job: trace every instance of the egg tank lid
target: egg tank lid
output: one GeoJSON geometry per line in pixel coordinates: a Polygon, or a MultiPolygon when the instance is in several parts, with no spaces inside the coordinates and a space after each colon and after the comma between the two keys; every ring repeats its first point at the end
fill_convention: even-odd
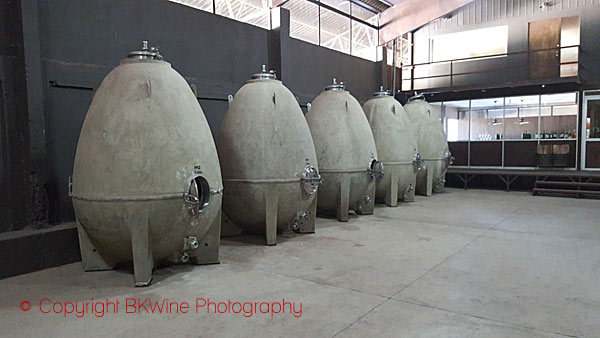
{"type": "Polygon", "coordinates": [[[337,79],[335,78],[333,78],[332,83],[324,88],[325,91],[343,91],[345,90],[345,86],[344,82],[337,83],[337,79]]]}
{"type": "Polygon", "coordinates": [[[251,80],[255,80],[266,79],[276,80],[277,78],[274,70],[271,70],[267,71],[266,67],[263,63],[262,68],[260,73],[256,73],[251,76],[251,80]]]}
{"type": "Polygon", "coordinates": [[[416,94],[408,99],[408,102],[426,102],[424,94],[416,94]]]}
{"type": "Polygon", "coordinates": [[[380,86],[380,90],[373,93],[373,96],[376,97],[380,97],[391,96],[391,94],[389,90],[384,90],[384,86],[380,86]]]}
{"type": "Polygon", "coordinates": [[[128,53],[128,58],[131,59],[145,59],[162,60],[163,56],[159,53],[158,47],[148,47],[148,41],[142,41],[142,50],[134,51],[128,53]]]}

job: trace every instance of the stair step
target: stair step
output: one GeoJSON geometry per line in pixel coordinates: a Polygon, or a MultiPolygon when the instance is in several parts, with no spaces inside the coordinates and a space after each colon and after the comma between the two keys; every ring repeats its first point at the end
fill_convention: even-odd
{"type": "Polygon", "coordinates": [[[600,196],[600,191],[578,190],[566,189],[562,189],[540,188],[534,188],[533,191],[533,195],[541,194],[545,193],[556,194],[566,194],[580,196],[580,195],[593,196],[600,196]]]}
{"type": "Polygon", "coordinates": [[[536,181],[535,184],[536,187],[541,186],[573,186],[578,187],[595,188],[599,188],[600,190],[600,183],[586,182],[574,182],[554,181],[536,181]]]}

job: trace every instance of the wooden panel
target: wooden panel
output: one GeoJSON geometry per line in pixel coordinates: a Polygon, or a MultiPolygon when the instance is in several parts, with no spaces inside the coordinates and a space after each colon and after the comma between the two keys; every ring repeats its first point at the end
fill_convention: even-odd
{"type": "Polygon", "coordinates": [[[450,142],[448,143],[450,151],[452,155],[455,159],[454,161],[454,165],[459,166],[468,166],[468,142],[464,141],[459,141],[457,142],[450,142]]]}
{"type": "Polygon", "coordinates": [[[568,167],[572,168],[576,167],[576,158],[577,148],[576,141],[574,140],[558,140],[556,141],[542,141],[541,144],[547,144],[551,145],[558,144],[569,144],[570,149],[569,152],[568,163],[568,167]]]}
{"type": "MultiPolygon", "coordinates": [[[[544,49],[560,47],[560,36],[561,18],[553,19],[529,22],[529,51],[544,49]]],[[[560,73],[560,54],[558,50],[551,50],[549,51],[543,51],[531,52],[529,55],[529,75],[530,79],[539,79],[559,77],[560,73]]]]}
{"type": "Polygon", "coordinates": [[[471,149],[470,154],[470,166],[502,166],[502,141],[472,141],[470,149],[471,149]]]}
{"type": "Polygon", "coordinates": [[[535,153],[537,148],[537,142],[533,141],[509,141],[505,142],[504,161],[504,167],[536,167],[535,153]]]}
{"type": "Polygon", "coordinates": [[[592,142],[594,141],[588,141],[586,144],[586,168],[600,168],[600,141],[592,142]]]}

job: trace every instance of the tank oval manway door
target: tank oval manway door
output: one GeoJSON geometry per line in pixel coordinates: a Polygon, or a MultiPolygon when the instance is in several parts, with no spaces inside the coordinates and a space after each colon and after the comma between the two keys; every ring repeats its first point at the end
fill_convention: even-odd
{"type": "Polygon", "coordinates": [[[384,167],[383,163],[375,159],[372,159],[369,164],[368,171],[370,178],[374,181],[380,181],[381,179],[384,175],[384,167]]]}
{"type": "Polygon", "coordinates": [[[307,164],[303,171],[301,180],[304,191],[305,192],[310,195],[312,195],[316,193],[318,189],[319,184],[321,184],[322,180],[320,175],[315,167],[307,164]]]}
{"type": "Polygon", "coordinates": [[[210,186],[208,182],[203,176],[197,175],[189,180],[185,190],[184,196],[184,200],[187,207],[188,213],[192,216],[198,217],[203,211],[210,203],[211,193],[210,186]]]}

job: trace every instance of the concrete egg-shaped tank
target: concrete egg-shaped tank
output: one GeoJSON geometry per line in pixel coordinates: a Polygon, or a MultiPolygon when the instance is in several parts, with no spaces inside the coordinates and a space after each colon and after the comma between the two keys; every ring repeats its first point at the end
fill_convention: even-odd
{"type": "Polygon", "coordinates": [[[374,93],[373,97],[362,106],[371,127],[379,158],[385,168],[385,173],[377,184],[376,193],[376,201],[383,201],[389,206],[396,206],[398,199],[405,201],[414,201],[414,196],[417,172],[420,168],[420,158],[417,148],[417,142],[413,125],[401,104],[381,87],[380,91],[374,93]]]}
{"type": "Polygon", "coordinates": [[[371,129],[364,113],[358,101],[347,91],[342,83],[338,84],[334,78],[333,84],[326,87],[324,91],[313,101],[306,117],[314,141],[323,182],[319,189],[318,198],[318,209],[322,212],[335,212],[339,221],[348,221],[349,210],[353,210],[359,214],[372,214],[374,206],[376,182],[383,174],[383,167],[377,159],[377,152],[371,129]]]}
{"type": "Polygon", "coordinates": [[[160,55],[156,49],[148,49],[146,41],[141,51],[133,52],[108,74],[96,92],[82,127],[74,163],[71,194],[77,222],[82,260],[85,270],[101,270],[113,268],[117,263],[133,261],[136,287],[150,285],[153,267],[167,262],[186,262],[198,264],[218,263],[222,182],[216,148],[207,122],[200,106],[188,83],[160,55]]]}
{"type": "Polygon", "coordinates": [[[292,93],[275,77],[274,72],[267,72],[263,65],[263,71],[253,75],[251,79],[239,89],[235,95],[225,116],[217,143],[223,176],[224,188],[223,211],[229,222],[246,231],[254,233],[265,234],[267,245],[276,245],[276,235],[290,228],[296,232],[309,233],[314,232],[316,208],[316,192],[320,181],[314,144],[307,124],[300,107],[292,93]]]}
{"type": "Polygon", "coordinates": [[[418,95],[409,99],[404,108],[410,120],[414,123],[417,135],[417,142],[418,148],[423,164],[423,168],[417,173],[417,193],[422,195],[429,196],[434,192],[438,192],[442,191],[445,183],[445,174],[449,165],[453,162],[449,150],[446,136],[442,124],[432,106],[426,102],[423,95],[418,95]]]}

